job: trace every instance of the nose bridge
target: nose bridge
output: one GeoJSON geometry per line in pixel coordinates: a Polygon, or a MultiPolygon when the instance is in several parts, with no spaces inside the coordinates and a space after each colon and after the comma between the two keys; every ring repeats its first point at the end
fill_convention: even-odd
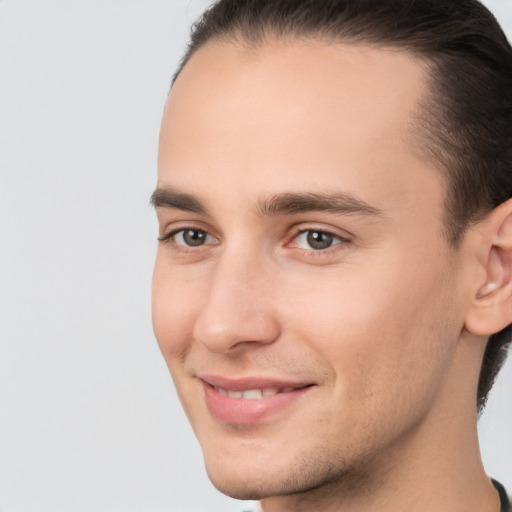
{"type": "Polygon", "coordinates": [[[263,259],[247,251],[234,249],[223,252],[211,269],[208,293],[203,303],[194,327],[194,338],[212,351],[219,352],[230,350],[241,343],[270,343],[279,337],[279,325],[277,319],[277,313],[272,302],[270,270],[263,259]]]}

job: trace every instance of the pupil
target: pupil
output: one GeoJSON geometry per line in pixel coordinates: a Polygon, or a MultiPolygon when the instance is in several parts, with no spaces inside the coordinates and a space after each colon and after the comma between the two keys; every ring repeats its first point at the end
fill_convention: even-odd
{"type": "Polygon", "coordinates": [[[310,231],[307,236],[307,241],[311,248],[318,250],[325,249],[331,246],[333,241],[333,236],[327,233],[322,232],[310,231]]]}
{"type": "Polygon", "coordinates": [[[205,243],[205,234],[203,231],[195,230],[186,230],[183,235],[184,240],[188,246],[199,246],[205,243]]]}

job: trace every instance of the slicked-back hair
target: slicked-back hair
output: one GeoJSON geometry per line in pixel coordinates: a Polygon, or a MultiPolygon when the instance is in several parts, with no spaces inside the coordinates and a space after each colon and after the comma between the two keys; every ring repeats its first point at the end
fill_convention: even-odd
{"type": "MultiPolygon", "coordinates": [[[[428,97],[424,98],[415,123],[415,134],[424,154],[441,173],[446,183],[444,221],[445,233],[450,244],[457,250],[468,226],[480,220],[497,206],[512,196],[512,48],[494,16],[478,0],[217,0],[192,27],[190,43],[173,80],[173,84],[193,54],[208,42],[227,42],[257,46],[276,38],[313,38],[332,43],[362,44],[406,50],[423,61],[428,69],[428,97]]],[[[478,390],[477,405],[481,411],[506,354],[512,328],[508,327],[490,337],[483,361],[478,390]]]]}

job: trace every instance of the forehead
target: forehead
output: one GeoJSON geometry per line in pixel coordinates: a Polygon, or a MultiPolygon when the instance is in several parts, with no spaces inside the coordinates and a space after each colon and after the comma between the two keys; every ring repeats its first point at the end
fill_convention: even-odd
{"type": "Polygon", "coordinates": [[[220,180],[237,194],[243,188],[263,193],[290,186],[303,190],[318,188],[342,188],[356,194],[367,193],[379,202],[376,186],[384,181],[391,191],[395,182],[405,182],[398,193],[407,193],[407,180],[432,179],[434,172],[411,143],[420,103],[426,92],[426,71],[421,62],[408,52],[393,49],[310,40],[274,40],[254,47],[232,43],[210,43],[198,50],[183,69],[169,96],[162,124],[159,160],[159,183],[165,185],[191,187],[206,179],[211,185],[220,180]],[[427,167],[430,175],[427,179],[420,170],[427,167]]]}

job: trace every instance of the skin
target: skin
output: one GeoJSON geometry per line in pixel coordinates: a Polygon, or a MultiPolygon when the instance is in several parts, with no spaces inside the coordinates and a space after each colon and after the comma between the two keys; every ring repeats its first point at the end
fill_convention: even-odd
{"type": "Polygon", "coordinates": [[[498,237],[510,231],[510,206],[501,208],[468,232],[458,251],[447,244],[443,227],[444,181],[434,165],[423,158],[411,138],[414,115],[425,92],[425,69],[407,52],[317,41],[271,40],[256,48],[232,43],[209,43],[193,56],[174,85],[164,112],[160,142],[158,188],[193,195],[200,207],[156,204],[161,236],[169,238],[159,244],[153,281],[153,318],[155,334],[187,415],[202,447],[209,477],[222,492],[241,499],[260,499],[263,511],[498,511],[500,502],[481,465],[476,430],[476,386],[487,334],[498,330],[500,321],[510,321],[510,304],[505,312],[499,290],[507,288],[510,297],[507,244],[498,237]],[[206,406],[201,376],[208,372],[240,379],[253,376],[314,383],[308,392],[287,407],[251,425],[230,424],[214,418],[206,406]],[[345,195],[368,206],[370,210],[346,211],[264,211],[270,200],[281,194],[345,195]],[[318,251],[308,246],[307,230],[333,234],[331,247],[318,251]],[[203,245],[190,247],[180,232],[185,228],[199,231],[206,237],[203,245]]]}

